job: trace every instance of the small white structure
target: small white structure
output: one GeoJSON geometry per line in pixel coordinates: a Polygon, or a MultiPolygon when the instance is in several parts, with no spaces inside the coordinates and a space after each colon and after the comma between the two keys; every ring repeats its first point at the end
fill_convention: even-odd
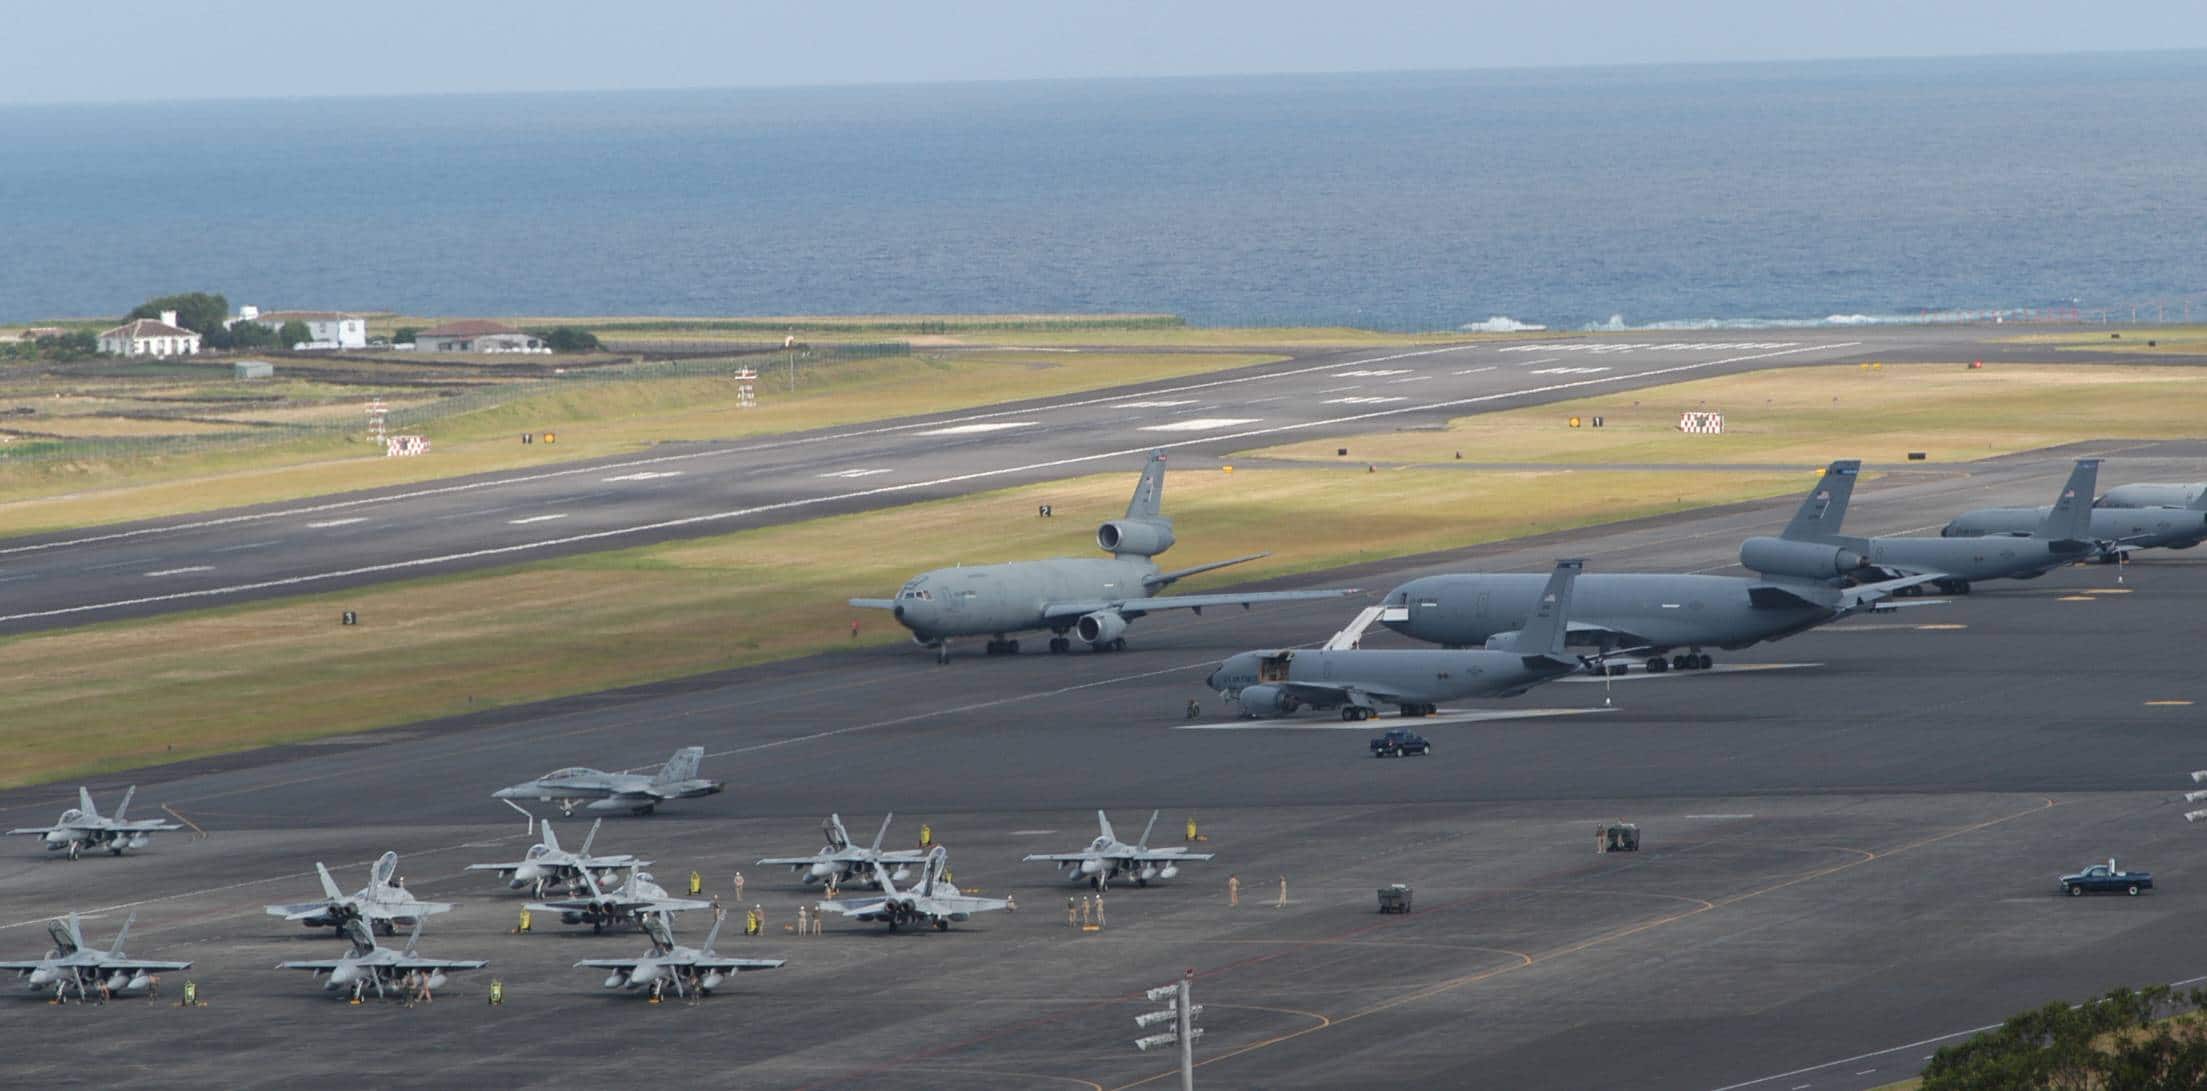
{"type": "Polygon", "coordinates": [[[276,331],[288,322],[297,321],[307,327],[310,336],[306,341],[291,347],[295,350],[330,350],[363,349],[368,345],[364,317],[349,313],[318,311],[260,311],[256,306],[241,306],[239,315],[225,323],[226,329],[240,322],[252,322],[276,331]]]}
{"type": "Polygon", "coordinates": [[[417,351],[443,353],[550,353],[551,349],[539,338],[494,321],[484,320],[459,320],[418,332],[416,341],[417,351]]]}
{"type": "Polygon", "coordinates": [[[98,337],[99,350],[108,355],[165,357],[198,354],[201,346],[201,334],[176,325],[177,315],[175,311],[163,311],[159,319],[138,319],[103,332],[98,337]]]}
{"type": "Polygon", "coordinates": [[[234,363],[234,378],[238,380],[263,380],[272,378],[274,373],[273,365],[265,361],[241,360],[234,363]]]}
{"type": "Polygon", "coordinates": [[[1683,413],[1678,427],[1680,431],[1692,434],[1721,434],[1724,429],[1723,414],[1715,412],[1688,411],[1683,413]]]}

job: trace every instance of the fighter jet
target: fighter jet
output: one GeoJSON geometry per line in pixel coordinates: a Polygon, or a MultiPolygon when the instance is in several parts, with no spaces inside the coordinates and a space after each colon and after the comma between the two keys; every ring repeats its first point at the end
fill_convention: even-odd
{"type": "Polygon", "coordinates": [[[1858,581],[1929,575],[1929,585],[1946,594],[1967,594],[1973,582],[1990,579],[2033,579],[2057,568],[2091,559],[2107,547],[2092,538],[2091,502],[2099,459],[2079,459],[2061,494],[2028,536],[1975,538],[1883,537],[1851,537],[1838,534],[1838,519],[1806,538],[1751,538],[1741,546],[1740,564],[1766,576],[1787,576],[1822,581],[1858,581]]]}
{"type": "Polygon", "coordinates": [[[50,990],[56,1002],[63,1001],[71,988],[81,1002],[99,991],[104,982],[108,996],[132,996],[149,992],[152,982],[150,974],[186,970],[192,963],[130,959],[124,955],[123,944],[136,914],[128,916],[112,947],[105,952],[88,947],[82,935],[78,914],[71,912],[67,917],[49,921],[48,930],[54,946],[44,958],[26,961],[0,962],[0,972],[16,971],[32,991],[50,990]]]}
{"type": "Polygon", "coordinates": [[[126,822],[124,816],[136,790],[134,785],[127,790],[113,817],[99,815],[87,788],[80,787],[79,807],[64,810],[53,826],[44,828],[21,828],[9,830],[9,835],[33,835],[42,837],[47,851],[66,851],[70,860],[76,860],[86,848],[96,851],[103,848],[112,855],[119,856],[127,849],[142,848],[149,842],[148,833],[182,830],[180,824],[151,819],[126,822]]]}
{"type": "Polygon", "coordinates": [[[1009,909],[1009,901],[964,895],[942,877],[947,865],[947,851],[939,844],[929,852],[918,884],[909,890],[900,890],[878,862],[873,867],[876,885],[883,893],[862,899],[820,902],[820,909],[864,921],[884,921],[892,931],[905,924],[932,923],[938,931],[947,931],[952,922],[965,922],[974,913],[1009,909]]]}
{"type": "Polygon", "coordinates": [[[1213,853],[1190,853],[1183,847],[1149,848],[1147,842],[1160,813],[1154,810],[1141,838],[1134,844],[1119,842],[1104,811],[1098,810],[1099,834],[1086,849],[1074,853],[1030,854],[1023,858],[1028,862],[1045,861],[1057,864],[1069,880],[1087,883],[1099,891],[1107,889],[1111,880],[1122,875],[1132,876],[1137,886],[1146,887],[1150,880],[1175,878],[1182,862],[1212,860],[1213,853]]]}
{"type": "Polygon", "coordinates": [[[408,995],[419,990],[442,988],[449,972],[479,969],[487,965],[487,960],[449,960],[421,958],[416,952],[422,925],[417,919],[402,952],[378,946],[369,930],[359,921],[347,921],[344,932],[353,945],[345,957],[333,960],[295,960],[279,963],[277,968],[311,971],[323,979],[324,990],[349,989],[351,1001],[360,1001],[366,989],[372,987],[379,999],[384,998],[386,985],[398,986],[408,995]]]}
{"type": "Polygon", "coordinates": [[[323,901],[265,906],[265,913],[300,923],[309,928],[331,927],[342,937],[349,922],[361,920],[387,935],[394,935],[398,926],[413,925],[426,916],[454,909],[451,903],[419,901],[394,881],[399,858],[395,852],[386,852],[373,864],[369,884],[350,896],[342,892],[326,867],[318,860],[316,867],[325,896],[323,901]]]}
{"type": "Polygon", "coordinates": [[[1051,631],[1050,652],[1069,652],[1075,637],[1097,652],[1124,649],[1127,624],[1151,612],[1328,598],[1354,594],[1354,589],[1173,595],[1156,594],[1180,579],[1265,557],[1262,553],[1165,572],[1151,559],[1174,545],[1173,522],[1160,512],[1166,457],[1153,452],[1122,519],[1101,523],[1095,540],[1111,559],[1063,558],[932,570],[914,577],[891,599],[851,598],[852,606],[889,610],[912,634],[915,643],[936,649],[938,662],[947,662],[951,638],[987,634],[986,654],[1017,654],[1019,642],[1008,634],[1041,630],[1051,631]]]}
{"type": "Polygon", "coordinates": [[[532,800],[557,801],[563,814],[571,815],[578,804],[588,801],[586,809],[601,812],[626,811],[638,815],[652,814],[659,802],[715,794],[724,790],[723,782],[696,777],[705,751],[700,746],[680,749],[654,774],[612,773],[586,767],[567,767],[492,793],[495,798],[505,800],[532,800]]]}
{"type": "Polygon", "coordinates": [[[1584,561],[1559,560],[1523,629],[1494,637],[1483,650],[1323,648],[1316,650],[1251,651],[1231,657],[1206,682],[1255,717],[1286,715],[1302,707],[1339,708],[1342,720],[1355,721],[1375,716],[1380,702],[1397,705],[1405,716],[1432,715],[1441,702],[1470,698],[1518,696],[1533,687],[1584,669],[1585,661],[1565,651],[1572,590],[1584,561]]]}
{"type": "MultiPolygon", "coordinates": [[[[1890,598],[1936,578],[1923,574],[1845,588],[1832,579],[1640,573],[1587,573],[1575,579],[1566,628],[1568,645],[1597,648],[1602,669],[1620,673],[1626,664],[1606,662],[1610,656],[1647,655],[1646,670],[1708,669],[1714,663],[1704,648],[1735,650],[1782,638],[1865,611],[1891,609],[1890,598]]],[[[1383,601],[1378,622],[1404,636],[1453,648],[1478,648],[1527,624],[1550,577],[1532,573],[1464,573],[1422,577],[1397,586],[1383,601]]],[[[1778,542],[1811,546],[1824,534],[1837,532],[1860,463],[1844,459],[1833,463],[1803,500],[1778,542]]]]}
{"type": "MultiPolygon", "coordinates": [[[[2103,546],[2097,559],[2105,563],[2133,550],[2153,548],[2190,549],[2207,540],[2207,488],[2181,485],[2131,485],[2111,490],[2090,511],[2088,536],[2103,546]],[[2190,499],[2180,506],[2133,503],[2107,503],[2119,493],[2128,498],[2190,499]]],[[[2027,537],[2044,524],[2051,511],[2049,507],[2027,508],[1988,508],[1969,511],[1949,522],[1940,533],[1946,538],[2027,537]]]]}
{"type": "Polygon", "coordinates": [[[595,872],[601,880],[618,870],[648,866],[651,861],[627,854],[592,856],[590,850],[602,824],[602,819],[595,820],[580,849],[569,853],[561,847],[553,830],[551,820],[542,822],[540,843],[529,848],[520,862],[470,864],[465,871],[496,871],[508,879],[510,890],[530,889],[533,897],[542,898],[550,885],[565,882],[571,895],[582,886],[580,873],[585,869],[595,872]]]}
{"type": "Polygon", "coordinates": [[[681,947],[674,942],[666,916],[654,914],[645,921],[645,931],[651,936],[652,948],[643,956],[627,959],[587,959],[576,962],[576,967],[612,970],[604,983],[605,988],[629,990],[648,989],[654,996],[670,985],[677,996],[708,995],[727,978],[739,972],[774,969],[783,966],[786,960],[733,958],[717,954],[713,948],[724,920],[716,920],[700,948],[681,947]]]}
{"type": "Polygon", "coordinates": [[[760,866],[788,866],[801,876],[804,884],[824,883],[832,879],[840,886],[861,879],[871,882],[874,873],[871,865],[877,862],[893,865],[889,871],[892,878],[901,882],[909,877],[909,865],[921,862],[925,854],[919,850],[882,850],[881,846],[894,814],[886,815],[871,847],[862,847],[852,844],[838,814],[832,814],[822,826],[827,845],[810,857],[765,858],[755,862],[760,866]]]}
{"type": "Polygon", "coordinates": [[[558,912],[564,923],[572,925],[586,923],[591,925],[594,933],[601,933],[609,926],[631,921],[640,923],[646,915],[713,908],[710,902],[669,897],[664,889],[653,881],[649,873],[631,869],[625,882],[611,891],[603,890],[591,870],[583,869],[581,874],[588,896],[528,903],[527,908],[533,911],[558,912]]]}

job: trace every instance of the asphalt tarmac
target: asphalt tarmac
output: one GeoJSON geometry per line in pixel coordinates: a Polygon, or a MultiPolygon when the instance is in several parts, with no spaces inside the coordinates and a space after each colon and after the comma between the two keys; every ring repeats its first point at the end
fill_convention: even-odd
{"type": "MultiPolygon", "coordinates": [[[[1873,1087],[1913,1073],[1939,1039],[2043,1002],[2207,973],[2201,892],[2180,797],[2206,753],[2197,666],[2207,569],[2197,555],[2163,552],[2124,569],[2080,568],[1818,631],[1717,659],[1762,669],[1567,683],[1420,724],[1438,745],[1432,758],[1373,761],[1358,731],[1307,715],[1271,729],[1238,720],[1199,684],[1220,657],[1248,648],[1322,640],[1354,610],[1334,602],[1140,620],[1125,653],[956,658],[943,668],[917,647],[876,648],[142,772],[93,786],[106,803],[135,778],[141,815],[164,803],[205,829],[123,859],[47,857],[27,837],[0,848],[0,958],[37,955],[45,917],[70,908],[96,913],[95,942],[136,910],[132,955],[191,960],[209,1008],[176,1009],[177,974],[161,1000],[54,1009],[25,994],[0,1004],[10,1035],[0,1072],[28,1087],[98,1076],[182,1086],[277,1087],[304,1083],[585,1085],[715,1079],[746,1087],[1169,1087],[1171,1060],[1133,1050],[1141,991],[1193,968],[1204,1018],[1197,1080],[1208,1086],[1873,1087]],[[574,959],[643,950],[641,936],[580,934],[539,916],[535,935],[509,935],[521,898],[462,867],[519,853],[525,829],[488,791],[566,763],[641,767],[697,743],[728,792],[607,823],[599,849],[647,853],[671,889],[695,867],[724,899],[738,869],[770,922],[764,939],[722,938],[724,952],[789,958],[694,1007],[610,993],[574,959]],[[416,894],[464,903],[426,929],[425,954],[490,958],[508,1003],[485,1006],[488,973],[458,977],[430,1009],[337,1003],[278,959],[335,956],[339,943],[263,916],[260,905],[309,897],[317,858],[352,888],[387,847],[416,894]],[[961,885],[1016,896],[1021,909],[923,935],[836,922],[814,939],[782,931],[810,892],[750,861],[811,850],[827,811],[866,831],[894,809],[898,844],[929,822],[961,885]],[[1022,853],[1074,849],[1091,838],[1098,806],[1128,835],[1160,807],[1159,841],[1176,844],[1192,816],[1219,859],[1147,889],[1112,889],[1102,931],[1066,927],[1066,887],[1022,853]],[[2160,889],[2138,898],[2058,898],[2054,876],[2108,856],[2155,871],[2160,889]],[[1596,822],[1636,820],[1648,838],[1639,855],[1594,855],[1596,822]],[[1379,917],[1373,889],[1397,880],[1415,886],[1417,913],[1379,917]]],[[[1589,570],[1727,571],[1740,538],[1781,526],[1794,501],[1783,499],[1307,576],[1297,583],[1385,589],[1414,574],[1451,569],[1542,571],[1560,554],[1589,557],[1589,570]]],[[[2044,502],[2077,454],[2101,454],[2130,478],[2197,471],[2192,446],[2107,443],[1885,477],[1860,487],[1848,525],[1872,533],[1928,527],[1975,503],[2044,502]]],[[[48,822],[71,794],[58,786],[0,793],[0,823],[48,822]]]]}
{"type": "MultiPolygon", "coordinates": [[[[670,444],[638,454],[289,503],[0,540],[0,635],[398,579],[747,528],[1098,472],[1135,469],[1151,448],[1215,454],[1308,437],[1434,425],[1464,414],[1769,367],[1853,361],[2047,358],[2047,348],[2000,343],[2011,331],[1989,327],[1908,327],[1847,331],[1643,334],[1561,341],[1489,341],[1459,346],[1302,352],[1284,362],[1081,395],[730,443],[670,444]]],[[[2147,362],[2106,354],[2070,353],[2063,359],[2147,362]]]]}

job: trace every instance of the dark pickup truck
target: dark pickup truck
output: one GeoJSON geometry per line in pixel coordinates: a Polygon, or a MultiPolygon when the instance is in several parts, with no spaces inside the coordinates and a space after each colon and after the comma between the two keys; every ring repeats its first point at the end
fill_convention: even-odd
{"type": "Polygon", "coordinates": [[[2105,893],[2120,892],[2133,896],[2153,887],[2151,872],[2120,870],[2111,858],[2106,864],[2093,865],[2078,873],[2061,876],[2059,881],[2062,889],[2067,895],[2078,896],[2087,893],[2105,893]]]}
{"type": "Polygon", "coordinates": [[[1381,736],[1370,741],[1370,748],[1375,757],[1397,757],[1409,754],[1425,755],[1430,753],[1431,745],[1427,739],[1407,729],[1398,728],[1389,730],[1381,736]]]}

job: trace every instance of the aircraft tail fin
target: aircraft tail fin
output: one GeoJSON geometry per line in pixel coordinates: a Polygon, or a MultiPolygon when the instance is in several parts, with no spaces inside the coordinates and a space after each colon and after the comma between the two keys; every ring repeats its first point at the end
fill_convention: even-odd
{"type": "Polygon", "coordinates": [[[579,854],[585,857],[589,856],[595,839],[602,826],[603,818],[595,819],[582,845],[579,850],[579,854]]]}
{"type": "Polygon", "coordinates": [[[126,918],[111,947],[109,953],[110,957],[119,959],[124,957],[124,944],[130,929],[135,920],[136,912],[132,911],[126,918]]]}
{"type": "Polygon", "coordinates": [[[64,954],[72,953],[84,948],[80,915],[73,911],[65,919],[57,920],[49,929],[50,934],[54,935],[58,946],[65,948],[64,954]]]}
{"type": "Polygon", "coordinates": [[[1784,539],[1802,541],[1828,541],[1838,536],[1860,468],[1859,459],[1844,459],[1831,462],[1816,486],[1809,491],[1793,518],[1781,535],[1784,539]]]}
{"type": "Polygon", "coordinates": [[[1117,841],[1115,834],[1106,814],[1102,809],[1097,812],[1100,836],[1108,840],[1117,841]]]}
{"type": "Polygon", "coordinates": [[[722,915],[717,915],[703,942],[699,949],[701,953],[709,955],[713,953],[715,948],[715,943],[726,918],[722,915]]]}
{"type": "Polygon", "coordinates": [[[1166,456],[1161,452],[1153,451],[1143,471],[1125,512],[1125,518],[1162,518],[1161,504],[1166,462],[1166,456]]]}
{"type": "Polygon", "coordinates": [[[923,896],[932,896],[937,882],[947,867],[947,851],[942,845],[936,845],[930,852],[927,858],[918,891],[923,896]]]}
{"type": "Polygon", "coordinates": [[[1528,655],[1562,655],[1567,642],[1569,606],[1575,582],[1585,563],[1583,559],[1565,559],[1558,561],[1532,613],[1513,639],[1513,650],[1528,655]]]}
{"type": "Polygon", "coordinates": [[[2090,514],[2100,459],[2078,459],[2064,488],[2042,521],[2038,531],[2038,537],[2056,541],[2084,540],[2090,536],[2090,514]]]}
{"type": "Polygon", "coordinates": [[[344,894],[322,862],[316,861],[316,869],[321,885],[326,897],[331,901],[340,901],[344,899],[344,894]]]}
{"type": "Polygon", "coordinates": [[[653,784],[663,785],[696,779],[704,752],[703,747],[694,746],[677,750],[654,777],[653,784]]]}
{"type": "Polygon", "coordinates": [[[559,842],[553,829],[553,823],[550,819],[541,820],[540,844],[554,852],[562,851],[559,842]]]}
{"type": "Polygon", "coordinates": [[[884,842],[888,828],[893,820],[893,812],[888,812],[885,817],[870,848],[874,854],[878,855],[884,842]]]}
{"type": "Polygon", "coordinates": [[[98,819],[100,815],[87,788],[80,786],[80,809],[84,817],[88,819],[98,819]]]}
{"type": "Polygon", "coordinates": [[[1154,810],[1137,844],[1137,848],[1147,849],[1147,843],[1161,812],[1158,810],[1154,810]]]}
{"type": "Polygon", "coordinates": [[[373,937],[373,930],[363,918],[355,917],[347,920],[342,929],[351,945],[351,953],[356,957],[364,956],[376,950],[377,946],[373,937]]]}
{"type": "Polygon", "coordinates": [[[134,796],[135,790],[135,785],[131,785],[126,791],[113,816],[116,821],[123,821],[128,808],[134,796]]]}
{"type": "Polygon", "coordinates": [[[2192,510],[2207,510],[2207,486],[2203,486],[2191,499],[2187,507],[2192,510]]]}
{"type": "Polygon", "coordinates": [[[416,955],[418,943],[426,918],[425,914],[423,917],[418,917],[409,933],[403,952],[406,957],[411,958],[416,955]]]}

